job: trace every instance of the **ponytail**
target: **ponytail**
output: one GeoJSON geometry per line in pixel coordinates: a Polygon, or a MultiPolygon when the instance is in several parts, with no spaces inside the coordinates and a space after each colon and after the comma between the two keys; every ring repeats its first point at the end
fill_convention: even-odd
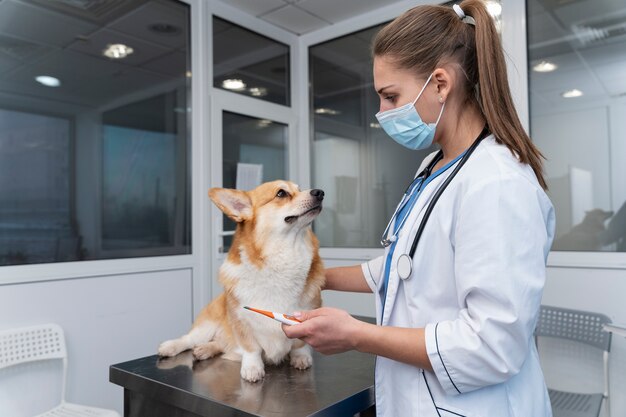
{"type": "Polygon", "coordinates": [[[531,166],[541,186],[547,190],[547,185],[543,175],[543,156],[524,130],[515,108],[509,87],[505,60],[499,36],[492,19],[481,0],[465,0],[460,5],[463,11],[475,20],[475,41],[480,105],[490,130],[499,141],[507,146],[521,162],[531,166]]]}
{"type": "Polygon", "coordinates": [[[547,190],[547,185],[543,175],[542,155],[524,130],[515,109],[508,83],[507,71],[501,43],[492,18],[487,11],[482,0],[464,0],[460,5],[462,11],[468,18],[463,19],[449,6],[418,6],[409,10],[384,27],[374,38],[372,51],[374,56],[389,56],[399,68],[414,70],[420,76],[425,77],[444,62],[456,62],[462,67],[465,81],[464,85],[466,100],[473,101],[480,109],[497,141],[507,146],[520,162],[530,165],[534,172],[540,185],[547,190]]]}

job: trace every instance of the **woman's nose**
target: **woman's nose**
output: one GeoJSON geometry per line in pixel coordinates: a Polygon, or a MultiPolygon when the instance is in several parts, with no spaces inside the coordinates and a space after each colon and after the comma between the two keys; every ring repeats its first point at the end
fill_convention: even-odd
{"type": "Polygon", "coordinates": [[[324,197],[324,191],[320,189],[312,189],[310,192],[311,195],[317,198],[318,201],[322,201],[324,197]]]}

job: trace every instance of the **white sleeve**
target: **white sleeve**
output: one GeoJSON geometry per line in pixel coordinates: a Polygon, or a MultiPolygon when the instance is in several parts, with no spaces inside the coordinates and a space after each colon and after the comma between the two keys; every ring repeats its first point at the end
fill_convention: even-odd
{"type": "Polygon", "coordinates": [[[518,373],[527,357],[541,300],[546,271],[545,262],[552,240],[553,209],[543,191],[524,178],[488,180],[478,185],[464,196],[458,214],[453,235],[456,295],[460,308],[457,318],[428,324],[425,329],[426,345],[429,358],[439,382],[448,394],[455,395],[506,381],[518,373]]]}
{"type": "Polygon", "coordinates": [[[367,283],[374,294],[378,291],[378,284],[382,275],[382,271],[384,264],[384,256],[381,256],[361,264],[362,271],[367,283]]]}

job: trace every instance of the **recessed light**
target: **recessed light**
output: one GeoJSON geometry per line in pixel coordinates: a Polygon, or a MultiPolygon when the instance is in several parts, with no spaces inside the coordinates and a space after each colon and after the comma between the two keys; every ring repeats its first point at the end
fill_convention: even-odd
{"type": "Polygon", "coordinates": [[[191,78],[192,76],[192,72],[190,71],[186,71],[185,75],[186,75],[187,78],[191,78]]]}
{"type": "Polygon", "coordinates": [[[340,111],[329,108],[316,108],[315,111],[316,114],[320,114],[335,115],[341,114],[341,112],[340,111]]]}
{"type": "Polygon", "coordinates": [[[134,52],[133,48],[123,44],[108,44],[106,48],[102,52],[104,56],[113,59],[121,59],[125,58],[134,52]]]}
{"type": "Polygon", "coordinates": [[[542,73],[546,72],[550,72],[555,70],[559,67],[557,65],[551,62],[547,61],[541,61],[533,66],[533,70],[537,72],[542,72],[542,73]]]}
{"type": "Polygon", "coordinates": [[[41,84],[48,87],[59,87],[61,84],[60,80],[54,77],[45,75],[41,75],[43,76],[39,76],[35,77],[35,80],[41,84]]]}
{"type": "Polygon", "coordinates": [[[489,14],[494,18],[499,19],[501,15],[502,11],[502,7],[499,1],[490,0],[486,2],[486,7],[489,14]]]}
{"type": "Polygon", "coordinates": [[[561,94],[563,98],[572,98],[579,97],[583,95],[583,92],[577,89],[572,89],[567,91],[566,91],[561,94]]]}
{"type": "Polygon", "coordinates": [[[378,123],[373,122],[369,124],[370,128],[379,129],[381,128],[380,124],[378,123]]]}
{"type": "Polygon", "coordinates": [[[246,88],[246,84],[240,79],[227,79],[222,81],[222,86],[224,89],[236,91],[242,91],[246,88]]]}
{"type": "Polygon", "coordinates": [[[257,97],[262,97],[267,95],[268,92],[266,87],[253,87],[248,90],[252,96],[257,97]]]}
{"type": "Polygon", "coordinates": [[[273,122],[270,120],[266,119],[262,119],[257,121],[257,127],[260,128],[264,128],[270,126],[273,122]]]}

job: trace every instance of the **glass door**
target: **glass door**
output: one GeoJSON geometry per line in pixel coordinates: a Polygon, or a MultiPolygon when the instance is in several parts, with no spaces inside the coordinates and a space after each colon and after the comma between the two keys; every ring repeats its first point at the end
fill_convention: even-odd
{"type": "MultiPolygon", "coordinates": [[[[291,108],[271,103],[265,103],[258,100],[227,92],[215,91],[212,103],[212,128],[211,167],[210,187],[234,188],[244,190],[249,190],[264,182],[282,179],[298,182],[297,171],[290,161],[294,161],[297,155],[295,147],[290,144],[290,139],[295,137],[296,119],[291,108]]],[[[236,224],[222,213],[214,204],[210,204],[210,211],[212,230],[212,266],[212,288],[214,297],[223,290],[217,279],[218,268],[223,262],[230,247],[236,224]]]]}

